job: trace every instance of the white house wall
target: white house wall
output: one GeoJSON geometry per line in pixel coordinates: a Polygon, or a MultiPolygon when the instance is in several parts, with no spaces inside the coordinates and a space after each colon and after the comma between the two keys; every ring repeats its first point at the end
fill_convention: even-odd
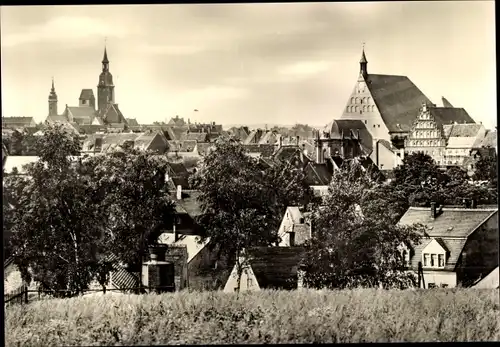
{"type": "MultiPolygon", "coordinates": [[[[240,291],[259,291],[260,289],[257,280],[251,267],[249,265],[243,272],[241,278],[240,287],[240,291]]],[[[235,265],[232,271],[224,288],[224,292],[235,292],[235,288],[237,288],[237,270],[235,265]]]]}
{"type": "Polygon", "coordinates": [[[425,288],[428,288],[429,283],[434,283],[438,287],[444,284],[448,286],[448,288],[453,288],[457,286],[457,276],[455,272],[447,271],[440,271],[424,270],[423,272],[425,283],[425,288]]]}

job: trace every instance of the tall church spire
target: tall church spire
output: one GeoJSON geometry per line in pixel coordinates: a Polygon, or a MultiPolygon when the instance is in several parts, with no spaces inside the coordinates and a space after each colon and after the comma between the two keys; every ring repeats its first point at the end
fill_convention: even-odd
{"type": "Polygon", "coordinates": [[[360,75],[361,75],[365,78],[366,78],[368,74],[367,67],[368,62],[366,58],[364,47],[364,43],[363,42],[362,55],[360,61],[360,75]]]}
{"type": "Polygon", "coordinates": [[[49,116],[57,116],[57,106],[58,100],[57,95],[55,89],[54,83],[54,79],[52,76],[52,81],[51,90],[49,94],[48,100],[49,108],[49,116]]]}
{"type": "Polygon", "coordinates": [[[98,113],[101,115],[103,115],[109,104],[114,104],[115,100],[114,93],[114,88],[113,79],[112,75],[109,70],[109,59],[108,61],[106,42],[104,48],[104,53],[102,63],[102,71],[99,77],[99,81],[97,89],[98,113]]]}
{"type": "Polygon", "coordinates": [[[104,54],[102,62],[102,67],[103,71],[108,71],[109,69],[109,61],[107,55],[106,43],[105,42],[104,53],[104,54]]]}

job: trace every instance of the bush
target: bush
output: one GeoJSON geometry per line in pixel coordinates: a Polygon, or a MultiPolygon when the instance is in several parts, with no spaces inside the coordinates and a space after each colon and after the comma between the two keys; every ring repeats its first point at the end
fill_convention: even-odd
{"type": "Polygon", "coordinates": [[[334,291],[265,291],[250,293],[240,293],[239,298],[234,293],[211,292],[179,293],[156,295],[107,295],[41,301],[33,302],[24,306],[18,305],[6,307],[6,345],[46,346],[53,345],[100,345],[250,343],[407,342],[438,341],[492,341],[500,339],[500,328],[498,324],[499,292],[495,290],[449,289],[390,291],[369,289],[334,291]]]}

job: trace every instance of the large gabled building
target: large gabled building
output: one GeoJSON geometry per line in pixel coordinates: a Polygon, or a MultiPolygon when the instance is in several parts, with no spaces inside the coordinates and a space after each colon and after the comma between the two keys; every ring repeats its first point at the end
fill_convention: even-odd
{"type": "Polygon", "coordinates": [[[368,62],[363,48],[360,64],[359,74],[354,88],[343,111],[341,119],[357,119],[362,121],[375,139],[384,139],[390,141],[399,137],[405,137],[411,129],[414,121],[417,117],[423,103],[438,109],[434,113],[436,122],[441,125],[450,124],[450,121],[461,123],[475,123],[463,108],[445,107],[436,107],[424,93],[406,76],[396,75],[374,74],[368,73],[368,62]]]}

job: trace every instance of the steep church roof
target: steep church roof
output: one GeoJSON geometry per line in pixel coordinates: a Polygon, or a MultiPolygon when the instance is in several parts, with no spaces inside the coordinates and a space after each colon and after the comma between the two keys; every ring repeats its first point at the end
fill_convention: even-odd
{"type": "Polygon", "coordinates": [[[389,131],[394,132],[409,131],[413,122],[417,117],[422,104],[423,103],[431,104],[431,102],[409,78],[405,76],[390,75],[372,74],[368,74],[366,82],[383,120],[389,131]]]}
{"type": "MultiPolygon", "coordinates": [[[[418,116],[422,104],[434,105],[426,95],[406,76],[378,74],[369,74],[366,69],[367,61],[363,48],[362,57],[360,63],[360,69],[363,73],[363,77],[385,124],[390,132],[409,132],[414,121],[418,116]]],[[[451,120],[459,122],[475,123],[465,110],[461,108],[429,106],[431,107],[436,122],[440,125],[445,124],[449,124],[451,120]]],[[[443,102],[447,107],[452,105],[443,98],[443,102]]]]}

